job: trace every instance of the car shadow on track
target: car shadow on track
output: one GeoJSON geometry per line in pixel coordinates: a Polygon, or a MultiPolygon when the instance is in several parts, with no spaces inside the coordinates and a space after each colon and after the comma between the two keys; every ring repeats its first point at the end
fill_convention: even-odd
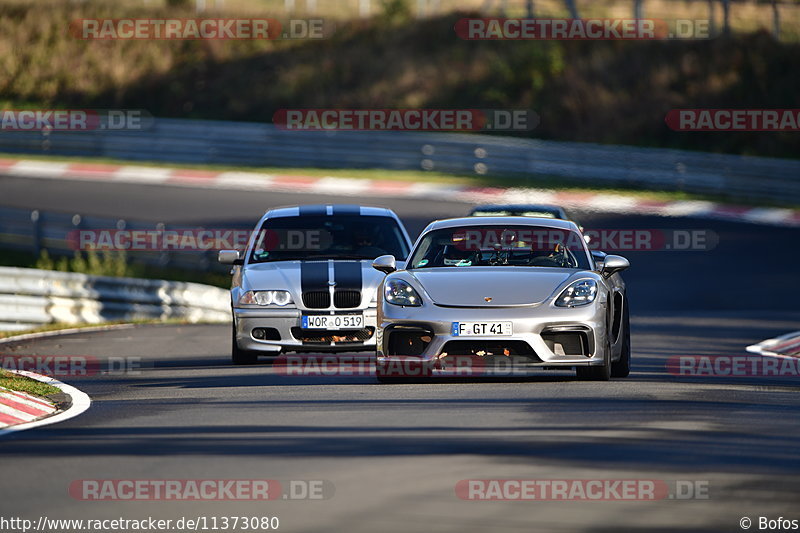
{"type": "MultiPolygon", "coordinates": [[[[291,412],[317,410],[381,409],[388,422],[376,425],[293,425],[268,423],[281,417],[266,419],[259,423],[195,424],[176,424],[105,427],[89,426],[78,427],[56,426],[3,441],[1,448],[6,457],[47,453],[56,442],[60,455],[135,455],[139,456],[188,455],[224,455],[339,457],[475,454],[514,460],[576,463],[626,469],[652,467],[655,456],[661,469],[690,467],[708,471],[787,472],[800,471],[800,458],[796,453],[796,434],[765,434],[756,427],[714,426],[719,413],[742,408],[739,401],[698,401],[694,396],[679,400],[608,398],[582,395],[570,398],[536,398],[535,402],[512,399],[461,398],[296,400],[201,402],[206,408],[235,408],[249,419],[258,420],[258,411],[291,412]],[[488,413],[525,404],[531,413],[549,412],[551,423],[534,423],[535,418],[467,426],[446,423],[446,414],[468,408],[488,413]],[[412,426],[391,422],[391,413],[407,408],[434,409],[445,417],[436,424],[412,426]],[[669,427],[670,413],[683,413],[692,408],[696,429],[669,427]],[[658,422],[643,426],[624,424],[624,420],[647,412],[660,413],[658,422]],[[591,424],[612,411],[621,422],[591,424]]],[[[786,417],[786,407],[776,404],[748,406],[760,420],[769,421],[786,417]]],[[[172,414],[186,407],[169,400],[151,400],[140,403],[143,409],[157,413],[161,410],[172,414]]]]}

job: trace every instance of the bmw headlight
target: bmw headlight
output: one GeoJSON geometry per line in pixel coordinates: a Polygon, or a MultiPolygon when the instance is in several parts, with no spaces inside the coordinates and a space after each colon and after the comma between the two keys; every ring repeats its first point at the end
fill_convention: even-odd
{"type": "Polygon", "coordinates": [[[283,307],[289,304],[293,303],[290,293],[288,291],[278,290],[271,290],[267,291],[247,291],[240,296],[238,304],[243,305],[252,305],[265,306],[274,305],[283,307]]]}
{"type": "Polygon", "coordinates": [[[574,282],[564,289],[555,301],[555,305],[561,307],[574,307],[586,305],[594,301],[597,294],[597,282],[591,279],[585,279],[574,282]]]}
{"type": "Polygon", "coordinates": [[[421,298],[415,289],[405,281],[400,279],[386,281],[384,288],[384,296],[386,301],[391,304],[401,306],[421,306],[421,298]]]}

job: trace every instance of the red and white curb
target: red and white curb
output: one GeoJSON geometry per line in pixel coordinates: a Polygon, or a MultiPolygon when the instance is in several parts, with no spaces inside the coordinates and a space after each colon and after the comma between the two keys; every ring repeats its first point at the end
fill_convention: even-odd
{"type": "Polygon", "coordinates": [[[796,358],[800,357],[800,331],[765,340],[757,344],[746,347],[747,352],[758,354],[764,356],[791,358],[796,358]]]}
{"type": "MultiPolygon", "coordinates": [[[[0,416],[0,436],[7,433],[55,423],[80,415],[90,407],[92,401],[88,395],[76,388],[47,376],[25,371],[5,369],[9,372],[13,372],[54,386],[71,397],[71,406],[66,410],[51,416],[46,416],[55,412],[55,407],[50,404],[54,409],[48,413],[43,414],[46,418],[30,420],[12,414],[8,415],[21,421],[9,421],[0,416]]],[[[133,328],[137,325],[130,323],[104,325],[80,328],[70,328],[57,330],[16,335],[0,340],[0,345],[47,338],[55,336],[133,328]]],[[[47,403],[39,398],[33,398],[40,403],[47,403]]],[[[0,415],[4,412],[2,404],[0,406],[0,415]]],[[[1,392],[12,392],[1,388],[1,392]]],[[[4,403],[0,398],[0,404],[4,403]]]]}
{"type": "Polygon", "coordinates": [[[10,371],[53,386],[59,389],[71,398],[71,403],[68,409],[58,412],[54,405],[42,399],[22,393],[0,389],[0,436],[10,433],[56,423],[78,416],[87,410],[91,404],[89,396],[74,387],[49,377],[25,371],[10,370],[10,371]]]}
{"type": "Polygon", "coordinates": [[[25,393],[11,390],[0,387],[0,428],[32,421],[51,414],[58,409],[55,405],[47,401],[25,393]]]}
{"type": "Polygon", "coordinates": [[[709,218],[761,224],[800,227],[800,209],[753,207],[695,200],[661,201],[617,194],[565,192],[544,189],[475,187],[439,183],[335,177],[318,177],[250,172],[212,171],[189,169],[7,159],[0,159],[0,175],[17,177],[157,185],[233,190],[265,191],[352,196],[364,198],[396,197],[456,201],[471,203],[550,203],[587,211],[679,217],[709,218]]]}

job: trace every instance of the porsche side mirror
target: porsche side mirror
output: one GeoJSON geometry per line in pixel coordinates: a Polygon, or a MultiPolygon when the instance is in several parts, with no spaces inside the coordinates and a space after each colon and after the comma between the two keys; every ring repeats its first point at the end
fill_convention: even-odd
{"type": "Polygon", "coordinates": [[[237,250],[220,250],[218,253],[218,262],[222,264],[241,265],[245,262],[240,256],[240,252],[237,250]]]}
{"type": "Polygon", "coordinates": [[[386,274],[389,274],[397,270],[396,261],[395,257],[392,255],[385,255],[377,257],[373,262],[372,265],[373,268],[386,274]]]}
{"type": "Polygon", "coordinates": [[[607,277],[629,268],[630,264],[626,258],[615,255],[607,255],[604,260],[602,270],[603,275],[607,276],[607,277]]]}
{"type": "Polygon", "coordinates": [[[595,264],[595,270],[602,271],[604,262],[607,255],[606,253],[598,250],[592,250],[591,253],[592,258],[595,264]]]}

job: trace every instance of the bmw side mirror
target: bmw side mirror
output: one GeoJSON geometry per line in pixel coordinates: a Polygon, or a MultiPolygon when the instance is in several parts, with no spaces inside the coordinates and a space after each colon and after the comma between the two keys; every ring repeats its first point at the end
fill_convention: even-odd
{"type": "Polygon", "coordinates": [[[237,250],[220,250],[218,253],[218,262],[222,264],[243,265],[244,261],[240,256],[240,252],[237,250]]]}
{"type": "Polygon", "coordinates": [[[373,268],[386,274],[389,274],[397,270],[395,257],[392,255],[384,255],[378,257],[373,261],[372,266],[373,268]]]}
{"type": "Polygon", "coordinates": [[[614,255],[607,255],[604,260],[602,270],[603,276],[609,277],[615,273],[620,272],[630,267],[629,261],[625,257],[614,255]]]}

